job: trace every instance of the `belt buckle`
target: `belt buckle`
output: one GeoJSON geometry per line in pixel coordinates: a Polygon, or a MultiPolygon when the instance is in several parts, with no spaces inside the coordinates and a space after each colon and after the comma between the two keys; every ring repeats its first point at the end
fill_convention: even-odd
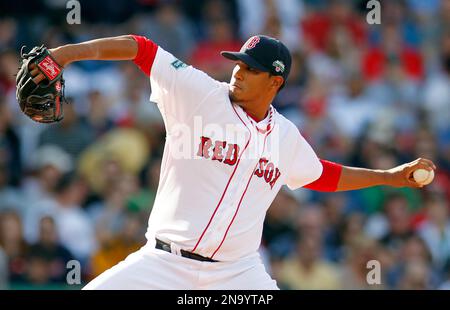
{"type": "Polygon", "coordinates": [[[165,252],[170,252],[171,254],[171,248],[169,244],[161,242],[161,244],[160,242],[162,250],[167,251],[165,252]]]}
{"type": "Polygon", "coordinates": [[[156,247],[160,246],[162,250],[166,251],[179,256],[190,259],[200,261],[217,262],[217,261],[207,257],[202,256],[202,255],[190,252],[182,249],[173,242],[168,243],[157,238],[155,238],[156,240],[156,247]]]}
{"type": "Polygon", "coordinates": [[[171,253],[176,255],[178,256],[182,256],[181,248],[173,242],[170,242],[170,251],[171,253]]]}

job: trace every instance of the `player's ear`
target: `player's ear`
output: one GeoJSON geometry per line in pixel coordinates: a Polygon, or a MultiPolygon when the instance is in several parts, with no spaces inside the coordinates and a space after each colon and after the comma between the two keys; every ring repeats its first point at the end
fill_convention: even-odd
{"type": "Polygon", "coordinates": [[[271,85],[273,88],[279,89],[283,83],[284,82],[284,78],[280,76],[272,76],[272,80],[271,85]]]}

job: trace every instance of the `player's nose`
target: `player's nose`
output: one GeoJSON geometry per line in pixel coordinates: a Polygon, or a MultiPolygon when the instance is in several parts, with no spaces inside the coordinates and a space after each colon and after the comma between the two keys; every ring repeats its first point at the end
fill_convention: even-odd
{"type": "Polygon", "coordinates": [[[242,67],[238,65],[236,65],[236,68],[235,68],[233,76],[235,77],[235,79],[239,80],[243,80],[244,76],[242,67]]]}

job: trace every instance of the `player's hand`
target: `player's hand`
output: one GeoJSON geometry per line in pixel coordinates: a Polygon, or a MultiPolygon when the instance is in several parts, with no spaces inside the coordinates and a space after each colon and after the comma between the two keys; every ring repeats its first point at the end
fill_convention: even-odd
{"type": "Polygon", "coordinates": [[[391,169],[387,170],[386,181],[387,185],[395,187],[408,187],[421,188],[425,185],[420,184],[415,181],[413,176],[413,172],[418,169],[425,169],[429,171],[436,170],[435,164],[430,160],[422,158],[419,158],[411,162],[395,167],[391,169]]]}

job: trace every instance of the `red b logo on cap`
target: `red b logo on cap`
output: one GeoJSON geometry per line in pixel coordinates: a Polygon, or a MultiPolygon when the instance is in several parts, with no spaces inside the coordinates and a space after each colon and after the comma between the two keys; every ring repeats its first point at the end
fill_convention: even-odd
{"type": "Polygon", "coordinates": [[[260,38],[258,36],[254,36],[250,38],[247,42],[246,47],[247,49],[251,49],[255,47],[260,41],[260,38]]]}

